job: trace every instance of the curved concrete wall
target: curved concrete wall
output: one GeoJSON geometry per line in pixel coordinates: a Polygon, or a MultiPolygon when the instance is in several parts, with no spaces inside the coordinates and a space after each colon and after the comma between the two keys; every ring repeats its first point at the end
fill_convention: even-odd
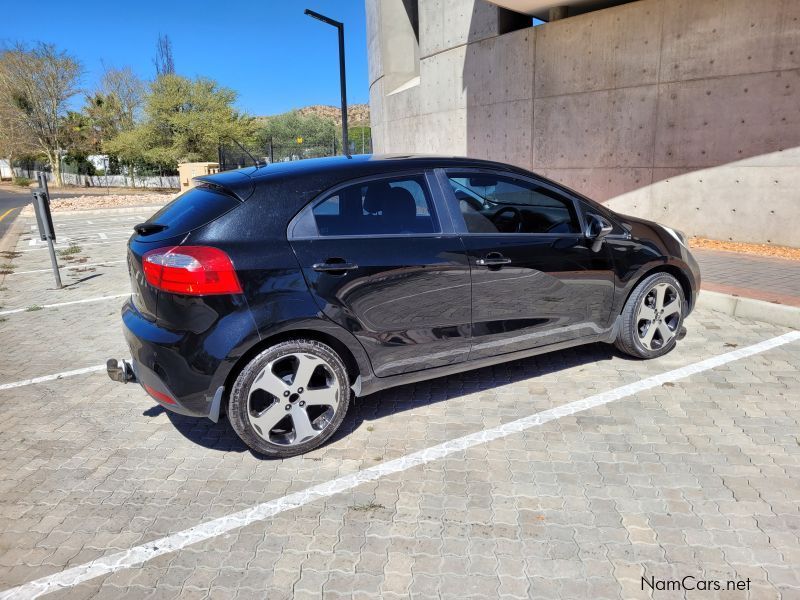
{"type": "Polygon", "coordinates": [[[405,89],[388,94],[381,58],[381,13],[385,5],[404,0],[367,0],[373,140],[377,152],[429,152],[472,156],[510,162],[554,178],[618,210],[662,221],[699,236],[800,246],[800,1],[784,0],[644,0],[543,25],[503,33],[519,25],[504,10],[481,0],[419,0],[419,79],[405,89]]]}

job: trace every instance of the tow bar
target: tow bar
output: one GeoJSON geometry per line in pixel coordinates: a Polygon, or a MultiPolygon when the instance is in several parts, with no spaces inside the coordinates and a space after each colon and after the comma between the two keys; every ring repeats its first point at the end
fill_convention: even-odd
{"type": "Polygon", "coordinates": [[[137,380],[136,376],[130,363],[125,360],[121,360],[121,366],[117,359],[108,359],[106,363],[107,373],[111,380],[123,383],[136,382],[137,380]]]}

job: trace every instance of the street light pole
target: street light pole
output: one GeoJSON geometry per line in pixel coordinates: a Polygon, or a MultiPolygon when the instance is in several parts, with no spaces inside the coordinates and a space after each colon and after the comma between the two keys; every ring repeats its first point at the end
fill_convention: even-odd
{"type": "Polygon", "coordinates": [[[344,43],[344,24],[309,9],[306,9],[303,13],[337,28],[338,32],[339,57],[340,71],[341,104],[342,116],[342,128],[343,150],[345,155],[349,157],[350,153],[348,134],[347,105],[346,88],[345,58],[344,43]]]}

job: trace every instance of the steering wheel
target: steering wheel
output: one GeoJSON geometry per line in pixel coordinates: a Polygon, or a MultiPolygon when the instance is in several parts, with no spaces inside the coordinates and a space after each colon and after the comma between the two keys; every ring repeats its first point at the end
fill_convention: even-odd
{"type": "Polygon", "coordinates": [[[522,216],[519,210],[512,206],[505,206],[497,211],[491,216],[491,220],[500,231],[512,233],[519,233],[522,228],[522,216]],[[513,221],[514,227],[509,231],[503,231],[500,224],[504,219],[500,217],[505,213],[509,213],[513,214],[513,221]]]}

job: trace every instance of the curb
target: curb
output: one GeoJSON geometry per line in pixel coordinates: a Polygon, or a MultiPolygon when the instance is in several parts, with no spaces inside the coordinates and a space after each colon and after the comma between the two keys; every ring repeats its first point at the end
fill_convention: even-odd
{"type": "MultiPolygon", "coordinates": [[[[52,211],[54,223],[60,216],[69,215],[73,215],[77,214],[78,216],[89,215],[114,214],[133,214],[141,212],[148,212],[148,217],[153,213],[161,209],[165,205],[146,205],[148,206],[123,207],[96,209],[78,209],[66,211],[52,211]]],[[[19,213],[27,217],[31,217],[35,216],[32,206],[28,206],[19,213]]]]}
{"type": "Polygon", "coordinates": [[[769,323],[776,325],[789,327],[800,330],[800,307],[784,305],[738,296],[705,290],[701,290],[697,303],[697,307],[717,311],[731,316],[769,323]]]}

